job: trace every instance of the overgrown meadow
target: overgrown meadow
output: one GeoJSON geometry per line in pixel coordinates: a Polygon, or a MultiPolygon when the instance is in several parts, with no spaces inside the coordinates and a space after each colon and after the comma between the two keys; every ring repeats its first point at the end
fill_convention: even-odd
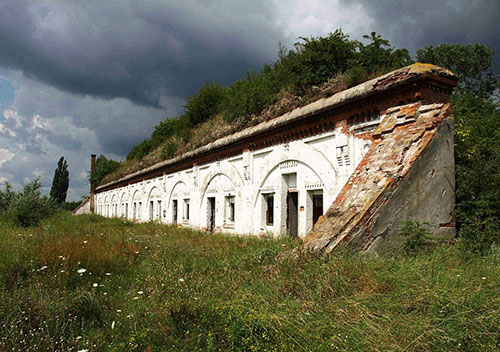
{"type": "Polygon", "coordinates": [[[384,257],[339,251],[328,257],[303,252],[299,243],[286,238],[279,240],[211,234],[156,224],[134,224],[118,219],[107,219],[97,216],[72,216],[66,213],[60,213],[34,227],[21,228],[0,221],[0,351],[338,351],[496,351],[500,344],[500,249],[493,247],[488,255],[478,256],[460,250],[458,246],[442,246],[411,256],[399,254],[384,257]]]}

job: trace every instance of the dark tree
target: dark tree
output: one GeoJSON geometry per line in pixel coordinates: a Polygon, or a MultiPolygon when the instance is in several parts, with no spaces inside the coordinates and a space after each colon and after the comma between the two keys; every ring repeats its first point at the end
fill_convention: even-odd
{"type": "Polygon", "coordinates": [[[103,155],[101,155],[97,158],[94,170],[90,174],[89,181],[96,187],[98,186],[100,181],[107,175],[115,171],[119,168],[120,164],[119,162],[109,159],[108,159],[103,155]]]}
{"type": "Polygon", "coordinates": [[[58,160],[58,165],[54,172],[54,176],[50,193],[50,198],[54,200],[59,204],[65,202],[67,194],[69,183],[69,175],[68,166],[66,161],[63,156],[58,160]]]}

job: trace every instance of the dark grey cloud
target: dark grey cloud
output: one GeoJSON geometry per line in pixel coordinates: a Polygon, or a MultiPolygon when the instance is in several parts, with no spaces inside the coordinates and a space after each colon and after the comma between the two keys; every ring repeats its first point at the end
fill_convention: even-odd
{"type": "Polygon", "coordinates": [[[240,3],[228,0],[214,2],[201,0],[188,2],[147,0],[138,2],[130,0],[110,1],[81,1],[3,0],[0,4],[0,66],[16,69],[31,77],[68,92],[110,99],[120,97],[128,99],[137,104],[159,107],[162,95],[184,98],[195,91],[203,83],[214,80],[222,84],[228,84],[239,78],[245,70],[258,68],[276,56],[276,46],[282,35],[274,20],[274,12],[269,2],[261,0],[240,3]]]}
{"type": "Polygon", "coordinates": [[[396,46],[407,48],[414,52],[419,48],[430,45],[438,45],[444,43],[474,44],[479,42],[489,45],[496,53],[494,60],[494,69],[500,73],[500,1],[496,0],[411,0],[394,1],[390,0],[340,0],[346,4],[360,3],[374,22],[374,30],[391,40],[396,46]]]}

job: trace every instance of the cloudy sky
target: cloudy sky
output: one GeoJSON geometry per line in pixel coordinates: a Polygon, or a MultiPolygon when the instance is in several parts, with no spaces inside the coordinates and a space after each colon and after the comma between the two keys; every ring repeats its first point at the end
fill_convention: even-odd
{"type": "Polygon", "coordinates": [[[88,191],[87,173],[90,153],[102,154],[118,160],[124,159],[130,148],[151,134],[153,127],[166,117],[182,114],[185,98],[206,82],[228,85],[241,77],[247,70],[260,69],[264,63],[271,63],[276,59],[279,41],[290,48],[298,37],[321,36],[340,28],[354,39],[361,39],[363,35],[375,30],[397,47],[407,47],[413,54],[416,48],[448,42],[466,44],[480,42],[490,45],[498,54],[495,60],[496,72],[500,67],[500,0],[328,0],[256,0],[250,1],[228,0],[198,0],[184,1],[152,0],[76,1],[64,0],[0,0],[0,182],[9,181],[18,189],[26,182],[38,176],[48,192],[58,159],[63,155],[68,160],[70,175],[69,200],[77,200],[88,191]]]}

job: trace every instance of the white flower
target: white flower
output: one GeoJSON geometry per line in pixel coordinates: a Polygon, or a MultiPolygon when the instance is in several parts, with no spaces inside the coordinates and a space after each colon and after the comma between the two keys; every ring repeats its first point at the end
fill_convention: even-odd
{"type": "Polygon", "coordinates": [[[77,274],[78,273],[81,275],[86,272],[86,269],[85,268],[81,268],[77,270],[77,274]]]}
{"type": "Polygon", "coordinates": [[[142,295],[143,293],[143,291],[138,291],[137,294],[142,295]]]}
{"type": "Polygon", "coordinates": [[[48,268],[46,267],[48,266],[43,266],[38,270],[42,271],[48,268]]]}
{"type": "Polygon", "coordinates": [[[111,329],[113,330],[115,325],[115,321],[113,321],[111,325],[111,329]]]}
{"type": "Polygon", "coordinates": [[[93,283],[93,285],[91,286],[95,287],[93,288],[98,287],[98,283],[93,283]]]}
{"type": "Polygon", "coordinates": [[[480,279],[485,280],[486,280],[486,277],[483,277],[480,279]]]}
{"type": "Polygon", "coordinates": [[[132,298],[134,299],[132,300],[138,300],[140,298],[136,296],[132,298]]]}
{"type": "Polygon", "coordinates": [[[78,340],[82,339],[82,336],[78,336],[77,335],[76,340],[78,340]]]}
{"type": "Polygon", "coordinates": [[[76,351],[78,352],[87,352],[90,350],[86,349],[82,349],[80,350],[76,351]]]}
{"type": "Polygon", "coordinates": [[[179,282],[185,282],[185,281],[182,277],[181,279],[180,277],[179,282]]]}
{"type": "Polygon", "coordinates": [[[83,240],[83,244],[89,243],[88,242],[86,239],[84,242],[83,240]]]}
{"type": "Polygon", "coordinates": [[[111,276],[111,273],[107,273],[109,272],[105,273],[106,276],[111,276]]]}
{"type": "Polygon", "coordinates": [[[123,311],[121,309],[117,309],[117,312],[120,313],[123,311]]]}

